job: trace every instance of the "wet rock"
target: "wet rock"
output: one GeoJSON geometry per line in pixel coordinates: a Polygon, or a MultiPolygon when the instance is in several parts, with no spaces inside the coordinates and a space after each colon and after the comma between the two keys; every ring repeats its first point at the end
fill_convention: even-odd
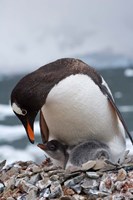
{"type": "Polygon", "coordinates": [[[63,196],[58,200],[75,200],[70,196],[63,196]]]}
{"type": "Polygon", "coordinates": [[[16,162],[3,168],[0,173],[0,200],[7,200],[9,197],[16,200],[28,200],[33,199],[40,200],[44,200],[48,199],[53,200],[66,200],[88,200],[93,199],[102,200],[117,200],[122,198],[126,200],[133,199],[133,164],[131,161],[133,160],[130,156],[130,162],[128,163],[126,158],[126,162],[120,165],[114,164],[106,160],[98,161],[90,161],[82,165],[82,167],[64,170],[58,167],[53,166],[51,163],[45,163],[38,165],[33,162],[16,162]],[[104,167],[104,162],[106,163],[104,167]]]}
{"type": "Polygon", "coordinates": [[[19,168],[13,167],[8,170],[6,171],[5,169],[1,175],[1,177],[0,177],[3,182],[4,182],[10,178],[8,177],[12,177],[14,174],[17,175],[19,174],[19,168]]]}
{"type": "Polygon", "coordinates": [[[78,194],[80,194],[82,189],[81,184],[77,184],[73,186],[70,187],[78,194]]]}
{"type": "Polygon", "coordinates": [[[26,200],[32,200],[37,199],[37,192],[34,190],[30,190],[26,196],[26,200]]]}
{"type": "Polygon", "coordinates": [[[60,169],[55,168],[54,170],[48,172],[49,177],[50,176],[55,175],[62,173],[64,173],[64,170],[59,168],[60,169]]]}
{"type": "Polygon", "coordinates": [[[98,187],[99,183],[94,179],[95,180],[91,179],[85,178],[87,179],[84,179],[82,184],[81,185],[82,188],[85,189],[98,189],[98,187]]]}
{"type": "Polygon", "coordinates": [[[93,200],[89,198],[89,197],[81,195],[75,194],[74,196],[73,194],[73,199],[71,200],[93,200]]]}
{"type": "Polygon", "coordinates": [[[18,186],[23,193],[23,191],[26,192],[30,192],[30,190],[33,190],[37,192],[38,188],[35,186],[29,183],[24,180],[20,180],[20,181],[18,186]]]}
{"type": "Polygon", "coordinates": [[[46,179],[41,180],[36,183],[36,187],[37,187],[41,190],[45,188],[46,188],[51,185],[51,182],[49,178],[44,178],[46,179]]]}
{"type": "Polygon", "coordinates": [[[64,182],[64,185],[68,187],[74,186],[75,185],[81,181],[83,180],[84,176],[84,174],[82,174],[74,178],[68,180],[64,182]]]}
{"type": "Polygon", "coordinates": [[[112,177],[108,177],[106,178],[100,182],[99,189],[101,192],[106,192],[111,194],[114,188],[114,184],[111,178],[112,177]]]}
{"type": "Polygon", "coordinates": [[[49,177],[48,174],[49,173],[42,172],[40,173],[39,173],[41,177],[41,179],[44,179],[49,177]]]}
{"type": "Polygon", "coordinates": [[[71,195],[75,194],[74,190],[70,188],[66,187],[63,187],[63,194],[68,196],[71,195]]]}
{"type": "Polygon", "coordinates": [[[2,183],[0,183],[0,192],[1,194],[4,190],[5,185],[2,183]]]}
{"type": "Polygon", "coordinates": [[[40,174],[36,174],[32,176],[31,176],[28,181],[30,183],[34,185],[36,185],[34,184],[40,180],[40,174]]]}
{"type": "Polygon", "coordinates": [[[50,194],[50,189],[48,188],[44,188],[46,189],[41,190],[39,197],[42,198],[40,197],[48,198],[50,194]]]}
{"type": "Polygon", "coordinates": [[[122,181],[126,179],[127,173],[123,168],[118,171],[117,179],[118,181],[122,181]]]}
{"type": "Polygon", "coordinates": [[[93,168],[95,170],[99,170],[105,168],[107,164],[106,163],[105,161],[101,159],[102,160],[98,159],[100,160],[96,160],[96,163],[93,168]]]}
{"type": "Polygon", "coordinates": [[[87,176],[90,178],[96,179],[100,177],[99,176],[96,172],[86,172],[87,176]]]}
{"type": "Polygon", "coordinates": [[[81,167],[75,166],[68,166],[66,169],[67,174],[68,173],[72,173],[78,171],[82,170],[81,169],[81,167]]]}
{"type": "Polygon", "coordinates": [[[118,190],[116,191],[120,191],[122,187],[123,183],[121,181],[117,181],[114,185],[116,186],[114,187],[118,190]]]}
{"type": "Polygon", "coordinates": [[[10,170],[12,167],[13,169],[14,163],[13,163],[11,164],[6,165],[4,169],[6,170],[4,171],[10,170]]]}
{"type": "Polygon", "coordinates": [[[50,178],[51,181],[57,181],[59,178],[59,176],[57,175],[52,175],[50,178]]]}
{"type": "Polygon", "coordinates": [[[64,175],[65,180],[70,179],[73,177],[77,177],[77,176],[81,175],[81,172],[77,172],[67,173],[67,171],[64,175]]]}
{"type": "MultiPolygon", "coordinates": [[[[129,193],[123,194],[125,193],[120,193],[122,194],[118,194],[112,195],[112,200],[132,200],[133,199],[133,195],[129,193]]],[[[104,199],[107,200],[109,199],[104,199]]]]}
{"type": "Polygon", "coordinates": [[[98,197],[102,198],[107,196],[110,194],[106,192],[101,192],[97,190],[93,189],[84,189],[84,192],[89,195],[90,198],[93,198],[98,199],[98,197]]]}
{"type": "Polygon", "coordinates": [[[33,173],[34,172],[35,173],[40,172],[40,167],[36,165],[32,165],[34,166],[30,166],[30,167],[33,173]]]}
{"type": "Polygon", "coordinates": [[[0,163],[0,172],[2,170],[6,163],[6,160],[5,160],[1,162],[0,163]]]}
{"type": "Polygon", "coordinates": [[[15,186],[16,181],[15,176],[14,174],[11,178],[6,181],[5,180],[5,185],[7,189],[11,189],[9,188],[13,189],[15,186]]]}
{"type": "Polygon", "coordinates": [[[51,183],[50,190],[51,194],[48,196],[51,198],[60,198],[58,197],[62,196],[63,193],[62,188],[59,182],[57,181],[55,181],[51,183]]]}
{"type": "Polygon", "coordinates": [[[92,160],[91,160],[83,164],[82,165],[81,170],[86,171],[92,168],[96,165],[96,161],[92,160]]]}
{"type": "Polygon", "coordinates": [[[7,200],[16,200],[12,197],[8,197],[7,200]]]}
{"type": "Polygon", "coordinates": [[[28,194],[25,193],[21,195],[16,199],[19,200],[26,200],[26,195],[28,194]]]}

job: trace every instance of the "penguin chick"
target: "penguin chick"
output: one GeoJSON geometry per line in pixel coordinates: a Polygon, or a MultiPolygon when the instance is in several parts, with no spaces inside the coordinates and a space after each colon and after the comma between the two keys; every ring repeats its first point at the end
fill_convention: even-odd
{"type": "Polygon", "coordinates": [[[68,146],[64,145],[58,141],[56,140],[52,140],[44,144],[38,144],[37,146],[46,152],[48,156],[49,156],[53,159],[55,164],[62,167],[63,168],[68,168],[68,166],[80,166],[84,163],[90,160],[102,159],[105,158],[110,160],[111,157],[110,152],[110,151],[107,145],[98,141],[94,140],[82,143],[70,148],[68,154],[68,146]]]}
{"type": "Polygon", "coordinates": [[[72,165],[76,166],[80,166],[84,163],[85,163],[90,160],[103,159],[107,159],[111,161],[112,161],[111,156],[110,150],[108,146],[105,144],[99,141],[95,140],[89,140],[89,141],[81,143],[73,148],[70,152],[69,157],[69,159],[67,163],[67,167],[72,165]]]}
{"type": "Polygon", "coordinates": [[[38,144],[37,146],[44,151],[45,151],[46,154],[51,158],[53,162],[56,166],[61,166],[59,167],[65,168],[68,158],[67,147],[67,145],[63,145],[63,144],[56,140],[52,140],[44,144],[38,144]]]}

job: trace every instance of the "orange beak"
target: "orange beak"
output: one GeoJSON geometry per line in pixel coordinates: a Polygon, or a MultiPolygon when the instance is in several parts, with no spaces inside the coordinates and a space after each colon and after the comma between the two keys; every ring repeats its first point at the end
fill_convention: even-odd
{"type": "Polygon", "coordinates": [[[34,124],[35,118],[37,114],[37,112],[33,113],[29,113],[31,114],[25,116],[19,115],[16,113],[15,112],[16,115],[19,119],[23,125],[26,131],[27,135],[29,139],[32,144],[34,143],[34,138],[35,140],[34,135],[34,124]]]}
{"type": "Polygon", "coordinates": [[[27,119],[27,124],[26,131],[29,139],[31,143],[34,143],[34,134],[33,129],[32,129],[30,124],[28,120],[27,119]]]}

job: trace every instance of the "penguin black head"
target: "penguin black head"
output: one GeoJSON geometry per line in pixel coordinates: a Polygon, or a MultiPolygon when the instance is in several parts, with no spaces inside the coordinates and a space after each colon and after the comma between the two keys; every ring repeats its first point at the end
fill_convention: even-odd
{"type": "Polygon", "coordinates": [[[22,123],[25,128],[26,131],[29,139],[31,143],[34,143],[34,129],[33,125],[34,125],[35,118],[37,114],[41,108],[44,102],[44,98],[42,96],[42,89],[38,73],[32,73],[30,74],[21,79],[18,83],[13,90],[11,94],[11,105],[14,112],[19,119],[22,123]],[[39,89],[38,90],[38,85],[40,85],[39,89]]]}

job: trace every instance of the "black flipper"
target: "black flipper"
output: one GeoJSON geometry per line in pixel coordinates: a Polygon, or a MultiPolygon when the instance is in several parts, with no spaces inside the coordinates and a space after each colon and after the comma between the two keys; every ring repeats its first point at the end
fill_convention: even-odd
{"type": "Polygon", "coordinates": [[[123,119],[122,115],[116,105],[110,93],[105,85],[100,85],[100,88],[104,95],[106,95],[106,96],[114,109],[116,112],[124,128],[128,135],[128,136],[130,139],[133,145],[133,139],[129,131],[128,130],[127,126],[124,119],[123,119]]]}

